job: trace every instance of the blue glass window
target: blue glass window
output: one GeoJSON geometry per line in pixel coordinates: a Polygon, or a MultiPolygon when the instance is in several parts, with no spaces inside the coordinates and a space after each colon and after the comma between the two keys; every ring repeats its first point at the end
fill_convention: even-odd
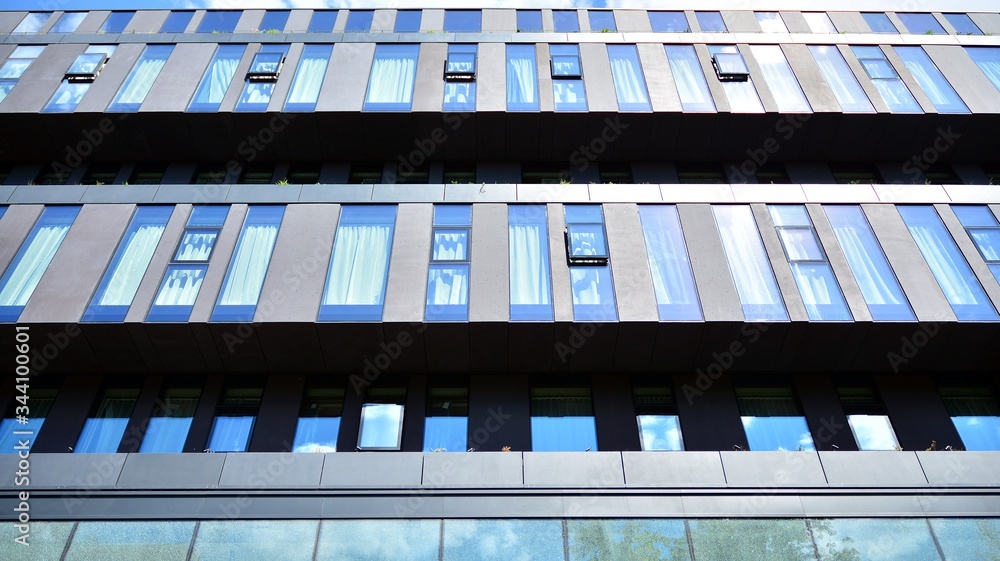
{"type": "Polygon", "coordinates": [[[861,14],[873,33],[898,33],[897,29],[889,19],[885,13],[879,13],[865,12],[861,14]]]}
{"type": "Polygon", "coordinates": [[[532,451],[594,451],[598,450],[595,421],[590,388],[582,387],[532,387],[530,393],[531,431],[532,451]]]}
{"type": "Polygon", "coordinates": [[[980,205],[960,206],[956,205],[951,208],[958,217],[960,221],[979,251],[983,259],[988,265],[995,278],[1000,282],[1000,225],[988,206],[980,205]]]}
{"type": "Polygon", "coordinates": [[[780,46],[774,45],[749,45],[753,57],[757,62],[773,96],[781,112],[809,112],[811,107],[786,59],[780,46]]]}
{"type": "Polygon", "coordinates": [[[311,33],[327,33],[332,32],[338,15],[338,10],[317,10],[313,12],[307,31],[311,33]]]}
{"type": "Polygon", "coordinates": [[[476,103],[476,66],[477,44],[449,44],[448,49],[448,57],[445,69],[445,84],[443,110],[448,111],[474,111],[476,103]]]}
{"type": "Polygon", "coordinates": [[[872,386],[856,386],[854,387],[837,387],[837,392],[845,415],[859,450],[898,450],[899,446],[884,404],[872,386]]]}
{"type": "Polygon", "coordinates": [[[49,31],[49,33],[73,33],[77,28],[86,16],[87,12],[65,12],[56,23],[49,31]]]}
{"type": "Polygon", "coordinates": [[[318,320],[377,321],[381,319],[396,216],[396,205],[371,206],[365,205],[345,205],[342,209],[333,249],[329,272],[318,320]]]}
{"type": "MultiPolygon", "coordinates": [[[[443,556],[438,558],[436,548],[427,556],[413,561],[433,561],[439,559],[443,561],[505,561],[513,556],[508,552],[516,550],[523,561],[564,560],[575,561],[614,559],[611,555],[595,555],[591,557],[567,557],[565,551],[566,527],[562,521],[553,519],[504,519],[500,520],[470,519],[448,520],[443,521],[444,537],[442,547],[443,556]]],[[[597,533],[591,533],[585,537],[591,538],[597,533]]],[[[431,532],[438,531],[436,525],[431,532]]]]}
{"type": "Polygon", "coordinates": [[[835,321],[849,321],[853,319],[824,250],[805,207],[801,205],[770,205],[769,210],[810,320],[835,321]]]}
{"type": "Polygon", "coordinates": [[[844,112],[874,112],[874,109],[861,86],[837,47],[833,45],[812,45],[808,47],[827,83],[830,87],[844,112]]]}
{"type": "Polygon", "coordinates": [[[38,32],[47,21],[51,15],[51,12],[31,12],[26,15],[12,32],[12,34],[33,34],[38,32]]]}
{"type": "Polygon", "coordinates": [[[16,84],[16,81],[6,80],[0,80],[0,103],[11,92],[13,88],[16,84]]]}
{"type": "Polygon", "coordinates": [[[556,111],[587,111],[587,103],[582,71],[582,65],[578,45],[552,44],[550,48],[552,81],[553,85],[554,105],[556,111]]]}
{"type": "Polygon", "coordinates": [[[968,14],[962,13],[945,13],[943,15],[948,22],[955,28],[957,34],[964,35],[983,35],[983,33],[979,27],[974,23],[968,14]]]}
{"type": "Polygon", "coordinates": [[[304,47],[284,108],[285,111],[314,111],[327,70],[333,47],[332,45],[323,45],[311,44],[304,47]]]}
{"type": "Polygon", "coordinates": [[[548,237],[545,205],[508,205],[509,235],[510,301],[510,317],[512,321],[528,320],[551,321],[553,317],[548,237]]]}
{"type": "Polygon", "coordinates": [[[695,14],[702,32],[727,32],[728,29],[720,12],[714,11],[698,11],[695,14]]]}
{"type": "Polygon", "coordinates": [[[449,32],[480,32],[482,27],[481,22],[482,18],[482,14],[480,10],[446,10],[444,20],[444,31],[449,32]]]}
{"type": "Polygon", "coordinates": [[[283,32],[291,11],[288,10],[267,10],[259,26],[259,31],[266,33],[283,32]]]}
{"type": "Polygon", "coordinates": [[[931,13],[897,13],[897,15],[907,29],[909,33],[916,34],[944,34],[945,30],[931,13]]]}
{"type": "Polygon", "coordinates": [[[856,206],[837,206],[827,205],[824,209],[850,266],[868,307],[870,313],[875,321],[913,321],[915,317],[901,288],[898,281],[860,207],[856,206]]]}
{"type": "Polygon", "coordinates": [[[262,391],[261,387],[232,387],[225,390],[222,399],[217,408],[209,440],[208,449],[214,452],[243,452],[247,450],[259,408],[262,391]]]}
{"type": "Polygon", "coordinates": [[[603,209],[600,205],[571,204],[565,206],[567,255],[570,266],[570,277],[574,308],[574,320],[579,321],[614,321],[618,318],[611,269],[609,262],[610,256],[604,225],[603,209]]]}
{"type": "Polygon", "coordinates": [[[728,101],[732,112],[747,112],[762,113],[764,110],[757,93],[744,58],[736,46],[732,45],[712,45],[708,47],[715,70],[728,101]]]}
{"type": "Polygon", "coordinates": [[[204,16],[197,29],[197,33],[232,33],[235,29],[238,22],[242,14],[240,11],[207,11],[204,16]]]}
{"type": "Polygon", "coordinates": [[[745,387],[735,389],[738,404],[750,451],[811,451],[815,449],[806,419],[802,414],[790,387],[745,387]]]}
{"type": "Polygon", "coordinates": [[[113,11],[105,21],[99,31],[106,33],[123,33],[128,24],[132,19],[135,13],[134,11],[113,11]]]}
{"type": "Polygon", "coordinates": [[[853,46],[853,52],[858,58],[869,77],[892,112],[922,113],[922,110],[890,63],[881,49],[876,46],[853,46]]]}
{"type": "Polygon", "coordinates": [[[803,12],[802,15],[806,21],[810,29],[814,33],[838,33],[837,29],[828,15],[823,12],[803,12]]]}
{"type": "Polygon", "coordinates": [[[191,425],[201,392],[200,388],[168,388],[163,391],[161,398],[156,401],[154,410],[149,419],[139,452],[144,453],[180,453],[184,451],[184,445],[191,425]]]}
{"type": "Polygon", "coordinates": [[[123,321],[173,210],[171,206],[144,206],[137,209],[110,263],[84,316],[82,321],[123,321]]]}
{"type": "Polygon", "coordinates": [[[468,441],[468,387],[430,387],[427,391],[427,406],[425,422],[423,448],[423,452],[466,452],[468,441]]]}
{"type": "Polygon", "coordinates": [[[159,33],[184,33],[194,15],[194,11],[171,11],[161,28],[159,33]]]}
{"type": "Polygon", "coordinates": [[[994,47],[967,47],[966,51],[996,88],[1000,92],[1000,48],[994,47]]]}
{"type": "Polygon", "coordinates": [[[0,101],[1,103],[17,83],[18,80],[44,49],[44,45],[36,46],[20,46],[16,47],[9,57],[0,68],[0,101]]]}
{"type": "MultiPolygon", "coordinates": [[[[53,388],[45,388],[37,387],[34,380],[28,392],[29,398],[25,404],[16,399],[12,403],[7,416],[0,423],[0,454],[9,453],[17,453],[21,451],[17,446],[27,439],[27,451],[31,448],[35,442],[39,431],[43,425],[57,394],[57,390],[53,388]],[[18,422],[18,416],[25,411],[20,407],[27,407],[27,423],[18,422]]],[[[18,393],[17,398],[22,394],[18,393]]]]}
{"type": "Polygon", "coordinates": [[[634,404],[640,436],[641,451],[667,450],[683,450],[683,441],[677,408],[672,389],[664,386],[648,387],[633,387],[634,404]]]}
{"type": "Polygon", "coordinates": [[[993,451],[1000,450],[1000,406],[991,390],[986,387],[943,387],[938,390],[961,438],[964,449],[975,451],[993,451]]]}
{"type": "Polygon", "coordinates": [[[0,280],[0,321],[13,322],[17,320],[41,278],[63,241],[80,210],[80,206],[48,206],[44,210],[0,280]]]}
{"type": "Polygon", "coordinates": [[[973,321],[978,320],[1000,320],[996,310],[933,207],[926,205],[901,206],[897,209],[959,320],[973,321]]]}
{"type": "Polygon", "coordinates": [[[97,77],[106,64],[115,47],[106,45],[94,45],[88,47],[83,54],[79,55],[67,71],[61,85],[42,112],[72,112],[77,106],[89,89],[90,85],[97,77]]]}
{"type": "Polygon", "coordinates": [[[419,45],[400,45],[378,44],[376,49],[364,107],[364,111],[409,111],[411,106],[415,79],[419,45]]]}
{"type": "Polygon", "coordinates": [[[353,9],[348,12],[348,17],[345,28],[345,32],[369,32],[372,24],[374,12],[371,10],[355,10],[353,9]]]}
{"type": "Polygon", "coordinates": [[[421,16],[421,10],[397,10],[394,26],[394,33],[404,33],[417,32],[420,30],[421,16]]]}
{"type": "Polygon", "coordinates": [[[542,15],[540,10],[517,10],[517,32],[540,32],[543,30],[542,21],[542,15]]]}
{"type": "Polygon", "coordinates": [[[755,221],[749,205],[715,205],[713,209],[729,265],[741,302],[746,321],[788,321],[788,316],[755,221]]]}
{"type": "Polygon", "coordinates": [[[246,76],[246,83],[242,93],[235,107],[235,111],[266,111],[283,65],[288,48],[287,45],[264,44],[254,57],[246,76]]]}
{"type": "Polygon", "coordinates": [[[471,251],[469,243],[471,239],[471,205],[435,205],[432,235],[432,248],[428,278],[425,319],[429,321],[464,321],[468,319],[468,300],[471,251]]]}
{"type": "Polygon", "coordinates": [[[589,10],[588,13],[591,32],[613,32],[617,31],[616,23],[613,12],[609,10],[589,10]]]}
{"type": "Polygon", "coordinates": [[[684,111],[697,112],[714,112],[716,108],[711,96],[705,76],[693,46],[689,45],[665,45],[665,50],[678,94],[684,111]]]}
{"type": "Polygon", "coordinates": [[[342,414],[345,391],[343,387],[327,387],[315,386],[307,387],[300,409],[294,441],[292,447],[292,452],[335,452],[336,448],[342,414]]]}
{"type": "Polygon", "coordinates": [[[687,249],[676,208],[672,205],[639,205],[639,212],[642,224],[647,256],[657,301],[660,321],[702,320],[702,314],[687,249]]]}
{"type": "Polygon", "coordinates": [[[900,47],[895,47],[897,53],[904,62],[907,68],[933,103],[940,113],[969,113],[968,108],[921,47],[900,47]]]}
{"type": "Polygon", "coordinates": [[[648,15],[651,25],[652,31],[657,32],[689,32],[690,28],[685,13],[680,11],[649,11],[648,15]]]}
{"type": "Polygon", "coordinates": [[[137,112],[173,50],[174,45],[148,45],[122,85],[108,109],[109,112],[137,112]]]}
{"type": "Polygon", "coordinates": [[[116,453],[132,412],[139,390],[130,388],[105,389],[96,410],[86,421],[78,440],[73,449],[73,453],[116,453]]]}
{"type": "Polygon", "coordinates": [[[507,111],[539,111],[537,64],[534,45],[520,44],[508,44],[506,48],[507,58],[507,111]]]}
{"type": "Polygon", "coordinates": [[[647,87],[635,45],[607,45],[619,107],[619,111],[651,111],[651,105],[649,100],[647,87]]]}
{"type": "Polygon", "coordinates": [[[404,408],[406,393],[404,388],[381,388],[369,387],[365,396],[365,402],[362,406],[361,417],[358,439],[358,447],[364,450],[399,450],[401,445],[404,408]]]}
{"type": "Polygon", "coordinates": [[[187,321],[199,292],[212,256],[214,247],[229,210],[229,206],[195,206],[175,253],[167,269],[155,300],[147,316],[147,321],[187,321]]]}
{"type": "Polygon", "coordinates": [[[222,44],[218,48],[206,71],[197,91],[194,96],[188,108],[189,111],[218,111],[220,105],[233,80],[238,65],[246,49],[246,45],[238,45],[222,44]]]}
{"type": "Polygon", "coordinates": [[[756,19],[757,19],[762,31],[769,33],[787,33],[788,31],[779,12],[755,12],[756,19]]]}
{"type": "Polygon", "coordinates": [[[229,321],[252,322],[264,282],[282,219],[285,207],[276,205],[250,206],[213,313],[210,321],[229,321]]]}
{"type": "Polygon", "coordinates": [[[577,10],[553,10],[554,28],[556,32],[580,32],[579,17],[577,10]]]}

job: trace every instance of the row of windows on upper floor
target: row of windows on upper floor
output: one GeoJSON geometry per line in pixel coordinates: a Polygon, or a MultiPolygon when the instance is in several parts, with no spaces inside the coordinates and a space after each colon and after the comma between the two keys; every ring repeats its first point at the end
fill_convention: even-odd
{"type": "MultiPolygon", "coordinates": [[[[960,35],[984,35],[982,31],[967,13],[934,13],[894,12],[904,27],[898,28],[885,12],[861,12],[862,17],[872,33],[946,34],[945,23],[960,35]]],[[[647,11],[650,29],[655,32],[691,32],[693,28],[705,32],[729,32],[721,11],[696,11],[691,22],[683,11],[652,11],[647,11]]],[[[333,32],[338,15],[338,10],[314,10],[305,29],[288,29],[287,24],[291,12],[287,10],[267,10],[253,31],[265,33],[300,32],[333,32]]],[[[552,28],[544,27],[542,10],[516,10],[516,32],[581,32],[580,10],[552,10],[552,28]]],[[[199,33],[231,33],[235,31],[244,13],[240,11],[207,11],[194,30],[199,33]]],[[[445,10],[442,32],[481,32],[482,28],[482,10],[445,10]]],[[[421,31],[421,10],[399,10],[394,13],[380,11],[378,16],[387,19],[375,27],[398,33],[421,31]]],[[[593,32],[618,32],[615,13],[610,10],[585,10],[584,20],[593,32]]],[[[350,10],[342,28],[345,32],[370,32],[377,13],[372,10],[350,10]]],[[[811,33],[841,33],[826,12],[800,12],[811,33]]],[[[162,33],[182,33],[188,30],[195,11],[172,11],[158,31],[162,33]]],[[[63,12],[49,29],[48,33],[74,33],[89,12],[63,12]]],[[[790,32],[780,12],[756,11],[754,15],[762,32],[790,32]]],[[[17,34],[38,33],[53,15],[49,12],[33,12],[26,15],[12,33],[17,34]]],[[[136,12],[116,11],[111,13],[99,28],[99,33],[123,33],[136,12]]]]}
{"type": "MultiPolygon", "coordinates": [[[[356,387],[341,377],[310,377],[300,397],[298,425],[294,435],[286,434],[269,442],[291,442],[291,452],[337,452],[342,416],[360,414],[349,425],[360,425],[355,446],[362,450],[401,450],[408,390],[406,382],[380,382],[370,387],[356,387]],[[364,392],[360,411],[345,411],[345,393],[356,388],[364,392]]],[[[772,381],[764,383],[733,376],[733,389],[750,451],[815,451],[817,439],[822,444],[826,425],[810,427],[792,384],[772,381]]],[[[563,383],[533,381],[530,388],[531,451],[596,451],[602,448],[597,431],[591,386],[585,378],[563,383]]],[[[462,375],[439,380],[432,378],[426,388],[420,388],[425,397],[424,410],[406,422],[421,424],[423,452],[463,452],[477,444],[478,435],[469,434],[469,379],[462,375]]],[[[141,430],[127,436],[141,453],[183,453],[205,382],[175,380],[145,399],[159,404],[141,430]]],[[[669,375],[654,378],[636,377],[631,380],[632,410],[641,451],[684,450],[684,426],[691,421],[678,409],[669,375]]],[[[990,385],[967,386],[951,382],[938,387],[936,397],[943,401],[962,442],[937,442],[941,449],[970,450],[1000,450],[1000,406],[990,385]]],[[[140,394],[141,381],[129,383],[106,381],[103,394],[89,405],[90,413],[72,450],[76,453],[118,453],[140,394]]],[[[265,387],[252,376],[231,380],[216,404],[214,422],[207,441],[194,446],[218,452],[247,452],[265,387]]],[[[837,383],[833,400],[838,399],[859,450],[900,450],[893,421],[875,385],[870,380],[853,379],[837,383]]],[[[59,392],[51,380],[32,385],[29,423],[18,426],[19,402],[12,403],[0,425],[0,453],[16,453],[17,429],[38,434],[59,392]]],[[[734,449],[743,450],[743,443],[734,443],[734,449]]]]}
{"type": "MultiPolygon", "coordinates": [[[[765,113],[755,81],[765,83],[780,112],[807,113],[813,109],[780,45],[752,45],[741,49],[734,45],[708,45],[710,64],[703,64],[699,54],[702,45],[663,45],[677,96],[685,112],[715,112],[719,103],[728,104],[732,113],[765,113]],[[708,79],[723,89],[725,100],[714,100],[708,79]]],[[[967,105],[921,46],[856,46],[842,50],[834,45],[808,45],[813,60],[844,113],[874,113],[876,109],[858,78],[870,81],[883,103],[892,113],[921,113],[925,111],[910,90],[919,91],[938,113],[969,113],[967,105]],[[849,52],[857,59],[849,61],[844,55],[849,52]]],[[[376,44],[363,111],[410,111],[414,99],[420,44],[376,44]]],[[[588,111],[585,66],[578,44],[551,44],[548,63],[555,111],[588,111]]],[[[255,53],[247,71],[235,111],[267,111],[277,84],[283,71],[289,44],[265,44],[255,53]]],[[[605,45],[620,111],[652,111],[650,96],[638,45],[605,45]]],[[[507,44],[506,49],[506,95],[508,111],[540,111],[538,46],[530,44],[507,44]]],[[[115,51],[114,45],[91,45],[67,68],[63,81],[42,111],[46,112],[74,112],[115,51]]],[[[284,111],[315,111],[328,72],[338,71],[329,65],[334,45],[310,44],[304,47],[284,103],[284,111]]],[[[477,44],[449,44],[442,77],[444,82],[443,111],[472,111],[476,110],[477,44]]],[[[188,111],[218,111],[233,82],[248,45],[219,45],[188,105],[188,111]]],[[[138,112],[175,47],[171,45],[148,45],[108,106],[110,112],[138,112]]],[[[0,105],[41,52],[44,46],[18,46],[0,69],[0,105]]],[[[1000,92],[1000,47],[966,47],[965,52],[1000,92]]]]}
{"type": "MultiPolygon", "coordinates": [[[[763,235],[780,243],[787,266],[811,321],[854,321],[842,289],[827,254],[832,243],[846,260],[873,321],[913,321],[917,318],[861,206],[831,205],[810,212],[805,205],[769,205],[769,216],[756,216],[749,205],[713,205],[715,222],[746,321],[790,321],[760,228],[769,228],[763,235]],[[813,223],[814,217],[829,221],[837,237],[823,243],[813,223]]],[[[566,259],[575,321],[617,321],[618,315],[610,247],[601,204],[564,204],[565,233],[561,238],[550,231],[546,205],[508,205],[509,316],[512,321],[553,321],[552,270],[555,258],[566,259]]],[[[318,314],[318,321],[381,321],[398,214],[396,205],[344,205],[341,210],[318,314]]],[[[980,282],[1000,282],[1000,223],[986,205],[951,206],[979,254],[975,265],[988,267],[995,279],[979,279],[933,205],[895,206],[958,321],[1000,321],[1000,316],[980,282]]],[[[425,295],[425,321],[467,321],[469,316],[473,218],[472,205],[434,204],[425,295]]],[[[174,247],[154,299],[143,315],[148,322],[188,322],[210,266],[230,206],[194,206],[178,239],[161,241],[174,247]]],[[[702,321],[701,301],[677,207],[673,205],[642,205],[638,206],[652,286],[661,321],[702,321]]],[[[210,320],[226,322],[253,322],[286,207],[282,205],[249,206],[210,320]]],[[[170,206],[138,206],[83,316],[83,321],[124,321],[174,209],[170,206]]],[[[78,215],[80,206],[47,206],[0,279],[0,321],[16,322],[78,215]]]]}

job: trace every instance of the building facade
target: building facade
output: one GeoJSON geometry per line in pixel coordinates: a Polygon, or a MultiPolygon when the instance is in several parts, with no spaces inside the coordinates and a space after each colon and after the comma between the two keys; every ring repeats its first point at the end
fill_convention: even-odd
{"type": "Polygon", "coordinates": [[[923,2],[917,12],[884,3],[803,11],[755,0],[695,9],[343,9],[0,12],[0,364],[2,557],[13,559],[809,559],[990,559],[1000,557],[1000,331],[1000,149],[1000,13],[977,2],[923,2]]]}

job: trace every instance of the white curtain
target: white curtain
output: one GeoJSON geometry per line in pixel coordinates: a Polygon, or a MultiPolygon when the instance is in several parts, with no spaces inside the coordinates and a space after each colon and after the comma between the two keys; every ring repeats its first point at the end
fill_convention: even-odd
{"type": "Polygon", "coordinates": [[[508,46],[507,81],[507,96],[508,104],[536,105],[538,101],[537,96],[537,70],[533,47],[515,50],[508,46]]]}
{"type": "Polygon", "coordinates": [[[472,90],[473,84],[449,82],[445,84],[444,104],[455,103],[466,103],[473,100],[472,90]]]}
{"type": "Polygon", "coordinates": [[[872,81],[891,111],[904,112],[921,112],[921,109],[904,84],[898,77],[894,79],[873,79],[872,81]]]}
{"type": "Polygon", "coordinates": [[[255,420],[255,416],[226,416],[224,417],[216,417],[213,427],[208,448],[215,452],[245,452],[255,420]]]}
{"type": "Polygon", "coordinates": [[[324,305],[375,305],[381,303],[390,250],[392,231],[391,225],[343,225],[338,228],[329,274],[324,305]]]}
{"type": "Polygon", "coordinates": [[[817,317],[813,317],[814,307],[840,303],[839,288],[833,280],[832,273],[824,274],[823,268],[829,268],[828,264],[813,263],[809,264],[799,263],[790,263],[791,268],[804,303],[810,313],[811,319],[824,319],[821,312],[815,309],[817,317]]]}
{"type": "Polygon", "coordinates": [[[65,224],[40,227],[24,253],[21,257],[0,293],[0,306],[25,306],[27,302],[69,230],[70,225],[65,224]]]}
{"type": "Polygon", "coordinates": [[[574,305],[601,304],[601,286],[602,279],[599,270],[604,267],[591,266],[586,267],[574,267],[570,269],[571,277],[571,284],[573,292],[573,301],[574,305]]]}
{"type": "Polygon", "coordinates": [[[968,270],[968,265],[964,262],[959,262],[960,257],[950,252],[944,240],[939,239],[937,233],[932,225],[912,224],[908,223],[907,226],[950,304],[955,305],[978,305],[976,296],[962,273],[968,270]]]}
{"type": "Polygon", "coordinates": [[[458,232],[436,231],[434,234],[434,240],[433,259],[441,261],[463,261],[467,260],[467,250],[468,236],[466,232],[458,232]]]}
{"type": "MultiPolygon", "coordinates": [[[[718,205],[713,207],[727,258],[743,306],[782,306],[782,301],[773,277],[773,273],[753,216],[748,206],[726,205],[718,205]]],[[[774,318],[748,318],[747,319],[772,319],[774,318]]]]}
{"type": "Polygon", "coordinates": [[[691,267],[675,210],[668,210],[657,207],[643,208],[642,217],[648,262],[651,270],[656,298],[659,304],[697,304],[697,298],[691,274],[691,267]]]}
{"type": "Polygon", "coordinates": [[[167,55],[160,58],[142,58],[127,79],[126,83],[117,96],[114,102],[116,104],[141,104],[145,98],[166,62],[167,55]]]}
{"type": "Polygon", "coordinates": [[[457,265],[455,266],[432,266],[429,272],[427,305],[463,305],[468,302],[469,270],[468,265],[457,265]]]}
{"type": "Polygon", "coordinates": [[[648,104],[649,102],[645,84],[640,70],[631,58],[612,56],[611,63],[614,81],[619,103],[628,104],[648,104]]]}
{"type": "Polygon", "coordinates": [[[192,268],[177,268],[171,269],[154,303],[157,306],[193,306],[203,281],[205,272],[205,267],[194,267],[192,268]]]}
{"type": "Polygon", "coordinates": [[[132,234],[109,282],[98,304],[103,306],[114,305],[130,305],[155,249],[165,228],[165,225],[144,225],[132,234]]]}
{"type": "Polygon", "coordinates": [[[884,258],[877,261],[872,257],[871,250],[876,250],[863,240],[854,226],[847,224],[834,225],[834,231],[845,254],[866,301],[870,305],[880,305],[887,304],[896,305],[904,303],[900,299],[894,284],[887,283],[884,276],[893,274],[884,263],[884,258]]]}
{"type": "Polygon", "coordinates": [[[328,48],[325,54],[307,55],[300,63],[287,99],[287,103],[316,103],[327,69],[330,53],[328,48]]]}
{"type": "Polygon", "coordinates": [[[930,60],[923,52],[920,47],[909,48],[897,47],[897,52],[903,60],[907,68],[939,111],[956,110],[954,109],[965,106],[941,75],[937,73],[930,60]]]}
{"type": "Polygon", "coordinates": [[[544,225],[513,225],[509,225],[509,254],[511,285],[510,290],[510,304],[515,305],[548,305],[550,301],[549,270],[549,258],[544,225]]]}
{"type": "Polygon", "coordinates": [[[204,261],[208,260],[215,242],[218,235],[218,231],[200,232],[197,231],[193,232],[186,232],[177,255],[174,261],[204,261]]]}
{"type": "Polygon", "coordinates": [[[844,111],[865,111],[870,112],[874,110],[864,92],[837,48],[833,46],[810,46],[810,50],[824,77],[844,111]]]}
{"type": "Polygon", "coordinates": [[[278,224],[247,226],[230,266],[229,273],[219,301],[219,305],[256,305],[261,291],[278,232],[278,224]]]}
{"type": "Polygon", "coordinates": [[[562,105],[578,106],[582,109],[585,105],[586,99],[582,80],[553,80],[554,102],[557,109],[562,105]]]}
{"type": "Polygon", "coordinates": [[[791,70],[779,46],[753,45],[749,47],[754,57],[759,64],[764,75],[765,80],[776,101],[780,112],[808,112],[811,108],[799,84],[791,70]]]}
{"type": "Polygon", "coordinates": [[[666,51],[672,75],[684,110],[691,111],[715,111],[715,106],[693,47],[668,45],[666,51]]]}
{"type": "Polygon", "coordinates": [[[746,82],[723,82],[722,87],[725,92],[731,108],[731,112],[754,113],[763,113],[764,110],[751,79],[748,78],[746,82]]]}
{"type": "Polygon", "coordinates": [[[239,56],[232,57],[220,57],[213,60],[207,73],[203,84],[196,100],[197,103],[221,103],[231,83],[240,60],[239,56]]]}
{"type": "Polygon", "coordinates": [[[984,73],[998,90],[1000,90],[1000,48],[994,48],[979,47],[975,48],[967,48],[966,50],[984,73]]]}
{"type": "Polygon", "coordinates": [[[377,55],[373,65],[370,85],[366,102],[371,103],[411,103],[416,71],[416,57],[400,54],[378,57],[377,55]]]}

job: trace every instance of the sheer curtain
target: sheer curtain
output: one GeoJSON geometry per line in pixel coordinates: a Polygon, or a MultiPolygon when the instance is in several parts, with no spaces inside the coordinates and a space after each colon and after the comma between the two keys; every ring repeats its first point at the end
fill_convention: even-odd
{"type": "MultiPolygon", "coordinates": [[[[640,208],[649,267],[651,272],[657,301],[660,305],[698,306],[698,298],[693,279],[689,258],[675,208],[671,206],[649,205],[640,208]]],[[[699,318],[701,313],[696,313],[695,319],[699,318]]]]}
{"type": "Polygon", "coordinates": [[[538,95],[537,70],[534,45],[507,45],[507,100],[509,109],[538,109],[538,95]]]}
{"type": "Polygon", "coordinates": [[[968,109],[955,91],[936,67],[921,47],[894,47],[897,53],[903,61],[906,67],[910,72],[938,110],[940,112],[948,112],[967,113],[968,109]]]}
{"type": "Polygon", "coordinates": [[[111,105],[126,104],[141,104],[144,100],[163,67],[173,48],[169,45],[163,46],[156,45],[148,47],[143,57],[129,75],[124,85],[111,105]]]}
{"type": "Polygon", "coordinates": [[[469,270],[468,265],[449,265],[445,266],[432,266],[429,272],[427,305],[465,305],[468,301],[468,294],[469,270]]]}
{"type": "Polygon", "coordinates": [[[923,256],[928,263],[946,297],[951,304],[965,305],[978,303],[974,292],[968,281],[963,275],[963,271],[968,270],[968,265],[964,262],[959,262],[960,257],[950,252],[934,227],[927,224],[915,224],[908,222],[907,226],[923,256]]]}
{"type": "Polygon", "coordinates": [[[367,99],[369,103],[411,104],[416,70],[416,56],[413,49],[405,48],[411,46],[391,46],[379,45],[373,65],[367,99]]]}
{"type": "Polygon", "coordinates": [[[366,305],[381,304],[383,295],[383,287],[387,270],[392,236],[392,226],[385,224],[371,225],[343,225],[338,228],[323,305],[366,305]]]}
{"type": "Polygon", "coordinates": [[[509,246],[511,283],[510,296],[512,305],[550,305],[549,258],[545,227],[541,225],[525,225],[511,224],[509,228],[509,246]]]}
{"type": "Polygon", "coordinates": [[[777,103],[781,112],[809,112],[811,108],[799,84],[791,70],[779,46],[773,45],[751,45],[750,48],[764,75],[765,80],[777,103]]]}
{"type": "Polygon", "coordinates": [[[217,230],[211,231],[189,231],[185,233],[185,236],[175,258],[175,261],[207,261],[210,255],[218,234],[217,230]]]}
{"type": "Polygon", "coordinates": [[[839,51],[835,46],[809,46],[810,50],[826,81],[833,91],[835,96],[844,111],[865,112],[874,112],[873,107],[839,51]]]}
{"type": "Polygon", "coordinates": [[[225,285],[220,296],[218,305],[256,305],[262,288],[278,232],[278,224],[247,225],[231,263],[225,285]]]}
{"type": "Polygon", "coordinates": [[[245,46],[227,45],[222,45],[209,66],[194,102],[198,104],[216,104],[221,103],[233,79],[245,46]]]}
{"type": "Polygon", "coordinates": [[[168,271],[167,277],[154,303],[157,306],[193,306],[203,281],[205,272],[205,266],[194,267],[172,268],[168,271]]]}
{"type": "Polygon", "coordinates": [[[1000,48],[976,47],[967,47],[966,51],[997,89],[1000,90],[1000,48]]]}
{"type": "Polygon", "coordinates": [[[56,224],[54,225],[44,225],[37,229],[34,236],[9,275],[0,293],[0,306],[25,306],[27,302],[69,230],[71,224],[56,224]]]}
{"type": "Polygon", "coordinates": [[[638,57],[636,47],[628,45],[609,45],[608,47],[615,86],[620,107],[624,109],[628,107],[650,110],[650,105],[645,82],[640,68],[638,64],[638,57]]]}
{"type": "Polygon", "coordinates": [[[725,251],[747,321],[760,320],[788,320],[771,267],[749,206],[725,205],[718,205],[713,207],[725,251]]]}
{"type": "Polygon", "coordinates": [[[208,448],[215,452],[245,452],[255,420],[255,416],[220,416],[215,418],[208,448]]]}
{"type": "Polygon", "coordinates": [[[330,56],[332,52],[332,46],[326,45],[309,45],[305,48],[294,79],[286,102],[286,106],[294,104],[315,104],[318,99],[322,84],[325,78],[330,56]]]}
{"type": "Polygon", "coordinates": [[[879,254],[878,259],[873,252],[876,248],[871,246],[871,241],[862,238],[862,232],[852,225],[834,223],[834,230],[867,303],[879,305],[887,304],[892,305],[899,305],[905,303],[893,275],[892,282],[886,280],[893,274],[884,257],[879,254]]]}
{"type": "Polygon", "coordinates": [[[154,251],[166,226],[164,225],[142,225],[131,236],[112,276],[105,290],[98,303],[100,305],[130,305],[141,280],[145,273],[154,251]]]}
{"type": "Polygon", "coordinates": [[[88,419],[74,449],[78,453],[113,453],[117,451],[133,408],[135,397],[106,397],[102,401],[96,416],[88,419]]]}
{"type": "Polygon", "coordinates": [[[667,45],[665,48],[674,82],[684,110],[689,111],[712,111],[716,109],[706,82],[703,71],[692,46],[674,45],[667,45]]]}

